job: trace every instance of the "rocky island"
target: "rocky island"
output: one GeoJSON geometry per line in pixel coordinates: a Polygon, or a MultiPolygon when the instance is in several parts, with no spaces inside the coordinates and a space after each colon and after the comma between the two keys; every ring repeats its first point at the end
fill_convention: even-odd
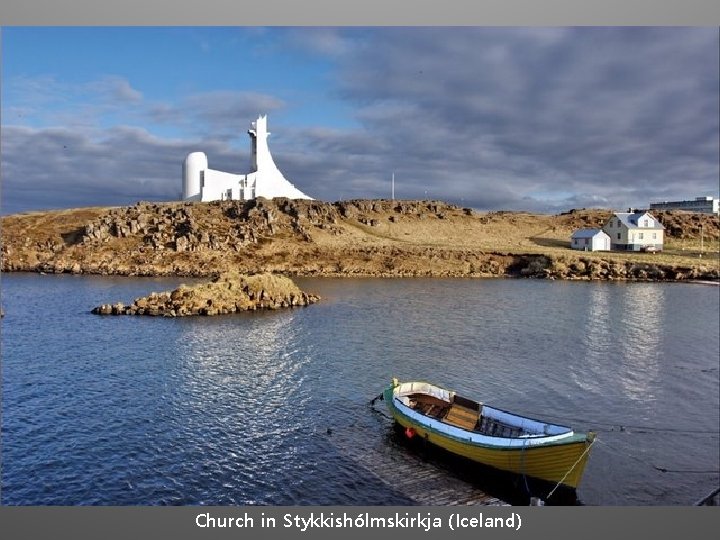
{"type": "Polygon", "coordinates": [[[352,200],[333,202],[259,198],[246,201],[178,202],[159,203],[139,202],[133,206],[33,212],[2,217],[2,270],[105,275],[210,277],[231,271],[252,275],[266,272],[289,276],[375,277],[518,277],[560,279],[634,280],[719,280],[719,216],[664,212],[654,214],[665,225],[665,249],[662,253],[588,252],[570,250],[569,240],[574,229],[602,226],[612,213],[608,210],[573,210],[557,215],[533,214],[522,212],[479,212],[440,201],[352,200]]]}
{"type": "Polygon", "coordinates": [[[133,303],[127,306],[121,303],[101,305],[93,309],[92,313],[102,315],[137,315],[178,317],[196,315],[211,316],[260,309],[275,309],[291,307],[306,306],[319,301],[319,296],[301,291],[290,278],[268,274],[248,276],[232,272],[218,277],[210,282],[198,284],[193,286],[181,285],[171,292],[153,293],[146,297],[136,299],[133,303]]]}

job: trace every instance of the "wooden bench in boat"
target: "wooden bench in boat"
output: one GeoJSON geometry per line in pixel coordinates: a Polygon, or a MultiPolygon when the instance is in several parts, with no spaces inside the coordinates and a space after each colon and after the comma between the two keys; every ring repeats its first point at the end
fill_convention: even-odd
{"type": "Polygon", "coordinates": [[[497,420],[482,415],[482,404],[478,402],[457,395],[449,402],[427,394],[418,393],[407,396],[407,404],[413,409],[426,416],[440,420],[450,425],[491,436],[515,438],[525,434],[521,428],[505,424],[497,420]]]}
{"type": "Polygon", "coordinates": [[[474,430],[479,418],[478,412],[458,405],[452,405],[449,410],[443,421],[444,422],[468,430],[474,430]]]}
{"type": "Polygon", "coordinates": [[[478,423],[482,406],[481,404],[472,400],[459,396],[455,396],[452,401],[450,408],[442,421],[449,424],[471,431],[475,429],[478,423]]]}

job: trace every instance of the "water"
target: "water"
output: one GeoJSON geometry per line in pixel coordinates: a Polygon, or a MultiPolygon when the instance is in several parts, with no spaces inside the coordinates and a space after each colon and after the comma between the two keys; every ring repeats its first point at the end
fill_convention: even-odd
{"type": "Polygon", "coordinates": [[[321,303],[303,309],[205,318],[98,317],[88,311],[97,304],[124,301],[176,286],[181,280],[6,274],[2,276],[2,486],[1,504],[42,505],[114,504],[411,505],[409,495],[393,488],[393,468],[374,456],[397,459],[409,450],[399,445],[389,421],[367,407],[392,378],[431,380],[500,407],[548,419],[567,420],[579,430],[595,429],[599,434],[577,496],[588,505],[691,505],[719,484],[719,288],[684,284],[583,283],[529,280],[298,280],[303,288],[323,296],[321,303]]]}

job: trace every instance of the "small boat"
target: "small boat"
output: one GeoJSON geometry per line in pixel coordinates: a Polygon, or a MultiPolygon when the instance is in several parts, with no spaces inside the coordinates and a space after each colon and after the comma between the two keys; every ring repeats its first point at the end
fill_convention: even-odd
{"type": "Polygon", "coordinates": [[[580,482],[595,436],[593,432],[577,433],[570,427],[553,424],[511,413],[458,395],[454,392],[426,382],[400,382],[394,378],[391,385],[383,391],[382,397],[397,423],[404,428],[408,437],[419,437],[454,454],[497,469],[575,489],[580,482]]]}

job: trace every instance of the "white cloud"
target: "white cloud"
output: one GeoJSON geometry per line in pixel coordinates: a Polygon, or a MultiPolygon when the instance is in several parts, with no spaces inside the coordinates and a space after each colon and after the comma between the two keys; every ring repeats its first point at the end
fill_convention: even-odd
{"type": "Polygon", "coordinates": [[[143,97],[142,93],[131,86],[127,80],[121,77],[115,76],[106,76],[99,80],[88,83],[84,86],[89,92],[97,94],[104,101],[135,102],[141,101],[143,97]]]}
{"type": "Polygon", "coordinates": [[[292,47],[298,47],[310,52],[332,57],[341,56],[351,51],[356,44],[349,34],[348,29],[344,28],[322,27],[309,28],[292,28],[287,30],[288,44],[292,47]]]}
{"type": "Polygon", "coordinates": [[[261,114],[269,114],[285,107],[285,102],[271,95],[254,92],[219,90],[210,92],[197,93],[182,98],[175,103],[153,103],[147,107],[148,120],[183,128],[189,133],[195,135],[202,134],[210,138],[226,140],[235,138],[249,126],[249,122],[261,114]]]}

